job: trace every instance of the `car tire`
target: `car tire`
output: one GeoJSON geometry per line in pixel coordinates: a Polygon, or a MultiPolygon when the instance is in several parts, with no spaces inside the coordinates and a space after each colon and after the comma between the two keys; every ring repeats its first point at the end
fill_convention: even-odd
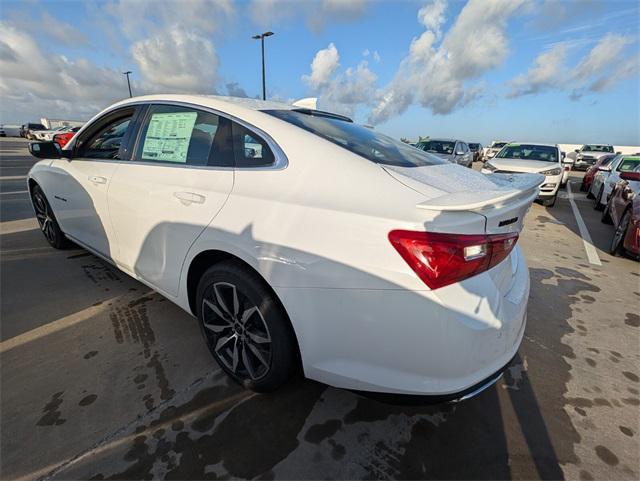
{"type": "Polygon", "coordinates": [[[64,249],[70,246],[70,242],[60,228],[56,218],[50,205],[40,186],[36,184],[31,190],[31,199],[38,223],[43,234],[50,245],[57,249],[64,249]]]}
{"type": "Polygon", "coordinates": [[[597,196],[595,199],[595,202],[594,209],[599,211],[603,209],[603,205],[601,203],[602,198],[604,194],[604,185],[601,187],[597,196]]]}
{"type": "Polygon", "coordinates": [[[222,369],[233,379],[247,389],[257,392],[270,392],[281,386],[298,370],[299,362],[298,348],[294,333],[286,312],[273,292],[257,273],[238,261],[231,260],[212,265],[199,280],[196,297],[199,324],[209,350],[222,369]]]}
{"type": "Polygon", "coordinates": [[[552,197],[553,198],[543,200],[542,203],[543,206],[548,207],[552,207],[555,205],[557,197],[557,194],[552,197]]]}
{"type": "Polygon", "coordinates": [[[629,226],[631,215],[631,211],[627,209],[621,218],[619,223],[614,232],[609,251],[611,255],[617,256],[622,256],[625,252],[624,243],[624,239],[626,236],[626,232],[629,226]]]}
{"type": "Polygon", "coordinates": [[[604,207],[601,217],[601,222],[609,225],[613,223],[610,213],[610,205],[608,202],[604,207]]]}

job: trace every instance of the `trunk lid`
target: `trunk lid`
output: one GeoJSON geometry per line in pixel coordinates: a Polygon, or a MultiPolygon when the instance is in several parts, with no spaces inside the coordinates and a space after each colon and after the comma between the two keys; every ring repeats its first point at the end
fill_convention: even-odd
{"type": "Polygon", "coordinates": [[[477,213],[485,217],[485,234],[516,232],[522,231],[524,217],[538,194],[538,188],[544,180],[544,176],[537,174],[499,174],[485,175],[470,169],[450,164],[419,167],[382,166],[395,180],[424,195],[427,199],[415,206],[420,209],[444,212],[460,212],[465,211],[477,213]]]}

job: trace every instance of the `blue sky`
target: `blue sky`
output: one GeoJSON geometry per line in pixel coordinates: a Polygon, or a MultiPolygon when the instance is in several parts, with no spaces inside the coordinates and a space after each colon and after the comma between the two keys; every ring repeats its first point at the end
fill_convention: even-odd
{"type": "Polygon", "coordinates": [[[266,41],[268,97],[286,101],[308,96],[319,96],[320,107],[346,113],[393,136],[415,139],[419,135],[456,137],[485,143],[495,138],[568,143],[607,142],[622,145],[640,145],[639,7],[636,1],[550,0],[504,0],[367,2],[363,0],[321,0],[304,2],[207,0],[160,1],[128,0],[78,2],[3,1],[0,28],[1,118],[4,123],[35,120],[42,116],[85,118],[127,94],[123,70],[132,70],[134,93],[160,92],[231,93],[257,96],[261,91],[259,43],[250,36],[269,29],[276,33],[266,41]]]}

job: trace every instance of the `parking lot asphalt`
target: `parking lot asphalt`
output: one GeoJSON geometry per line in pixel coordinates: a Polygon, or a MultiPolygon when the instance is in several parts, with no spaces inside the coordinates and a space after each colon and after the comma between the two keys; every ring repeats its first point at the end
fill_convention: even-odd
{"type": "Polygon", "coordinates": [[[590,201],[577,190],[581,173],[572,173],[571,184],[552,209],[533,205],[520,240],[530,266],[531,288],[525,337],[518,356],[498,384],[466,402],[445,405],[407,404],[401,399],[385,402],[299,378],[271,395],[250,394],[228,380],[210,357],[194,319],[143,285],[80,248],[58,251],[49,247],[34,221],[23,178],[34,161],[26,151],[26,141],[0,138],[0,412],[1,418],[0,479],[149,479],[154,478],[365,479],[637,479],[640,426],[640,264],[628,258],[611,257],[607,251],[613,227],[602,224],[590,201]],[[587,228],[598,259],[588,259],[569,196],[587,228]]]}

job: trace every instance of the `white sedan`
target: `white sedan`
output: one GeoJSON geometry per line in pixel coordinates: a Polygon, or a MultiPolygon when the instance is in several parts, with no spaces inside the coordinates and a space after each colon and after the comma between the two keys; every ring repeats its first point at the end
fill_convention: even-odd
{"type": "Polygon", "coordinates": [[[530,143],[509,143],[493,158],[484,164],[482,172],[487,174],[502,173],[516,174],[527,173],[537,173],[545,176],[544,182],[540,187],[540,194],[538,199],[546,206],[553,207],[557,198],[557,194],[563,178],[564,168],[559,147],[555,145],[530,143]]]}
{"type": "Polygon", "coordinates": [[[618,154],[609,165],[599,168],[592,182],[589,193],[589,197],[593,197],[595,200],[594,208],[601,211],[606,205],[615,185],[620,179],[620,173],[625,172],[632,172],[637,170],[640,165],[640,157],[633,155],[626,155],[618,154]]]}
{"type": "Polygon", "coordinates": [[[212,355],[230,376],[251,390],[275,390],[300,367],[306,376],[334,386],[368,391],[442,396],[447,399],[465,398],[493,383],[516,353],[524,333],[529,286],[529,270],[516,240],[543,176],[489,176],[452,164],[334,114],[263,101],[217,97],[165,95],[134,98],[113,105],[89,121],[62,152],[51,142],[31,143],[30,152],[41,159],[29,172],[28,185],[38,221],[50,245],[61,249],[69,238],[157,291],[197,318],[212,355]]]}

